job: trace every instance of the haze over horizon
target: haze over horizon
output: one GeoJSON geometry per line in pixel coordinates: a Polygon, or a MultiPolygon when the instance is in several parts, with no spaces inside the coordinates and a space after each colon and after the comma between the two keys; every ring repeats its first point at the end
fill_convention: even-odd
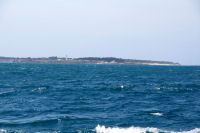
{"type": "Polygon", "coordinates": [[[115,57],[133,59],[167,61],[179,62],[184,65],[200,65],[200,60],[197,58],[200,57],[200,4],[199,0],[144,0],[133,1],[129,0],[125,1],[121,0],[103,0],[99,1],[85,0],[36,0],[32,1],[22,0],[0,0],[0,56],[15,57],[42,57],[55,56],[64,57],[66,54],[70,57],[115,57]]]}

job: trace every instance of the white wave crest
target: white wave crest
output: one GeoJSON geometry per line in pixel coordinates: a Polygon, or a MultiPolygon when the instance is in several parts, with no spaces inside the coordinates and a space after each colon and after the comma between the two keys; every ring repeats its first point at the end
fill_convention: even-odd
{"type": "Polygon", "coordinates": [[[95,129],[96,132],[99,133],[150,133],[148,132],[153,133],[162,133],[160,132],[165,133],[200,133],[200,128],[198,128],[188,131],[177,132],[173,131],[167,131],[156,128],[149,128],[151,127],[144,128],[138,127],[122,128],[116,127],[110,128],[112,127],[105,128],[107,127],[103,126],[98,125],[95,129]]]}
{"type": "Polygon", "coordinates": [[[0,133],[6,133],[7,131],[8,130],[2,129],[0,129],[0,133]]]}
{"type": "Polygon", "coordinates": [[[151,132],[155,133],[159,133],[161,131],[156,128],[144,128],[136,127],[124,128],[120,128],[116,127],[112,128],[108,127],[107,129],[105,126],[102,126],[98,125],[95,130],[96,130],[97,133],[144,133],[148,131],[151,132]]]}
{"type": "Polygon", "coordinates": [[[163,114],[161,113],[150,113],[151,115],[158,116],[163,116],[163,114]]]}
{"type": "Polygon", "coordinates": [[[48,88],[46,87],[38,87],[40,88],[33,89],[32,92],[42,92],[46,90],[48,88]]]}

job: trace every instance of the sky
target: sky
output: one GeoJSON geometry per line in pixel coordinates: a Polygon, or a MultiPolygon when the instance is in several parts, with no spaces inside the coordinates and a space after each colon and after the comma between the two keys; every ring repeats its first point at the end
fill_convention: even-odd
{"type": "Polygon", "coordinates": [[[0,56],[19,57],[47,57],[52,56],[65,57],[66,55],[73,58],[80,57],[115,57],[133,59],[168,61],[178,62],[184,65],[200,65],[200,0],[0,0],[0,56]]]}

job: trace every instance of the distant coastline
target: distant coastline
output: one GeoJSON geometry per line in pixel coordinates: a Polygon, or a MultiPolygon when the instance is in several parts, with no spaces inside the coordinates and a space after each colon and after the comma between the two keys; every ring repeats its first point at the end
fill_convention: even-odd
{"type": "Polygon", "coordinates": [[[0,59],[0,63],[51,63],[68,64],[117,64],[134,65],[150,65],[167,66],[181,66],[179,65],[181,64],[167,61],[158,61],[144,60],[126,59],[111,57],[102,57],[104,58],[97,57],[92,57],[74,58],[67,58],[54,56],[50,57],[33,58],[29,57],[25,58],[9,57],[2,57],[1,55],[0,59]]]}

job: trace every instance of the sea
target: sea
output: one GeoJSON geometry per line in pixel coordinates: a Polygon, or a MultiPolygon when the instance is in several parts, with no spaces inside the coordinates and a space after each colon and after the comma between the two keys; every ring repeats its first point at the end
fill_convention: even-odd
{"type": "Polygon", "coordinates": [[[200,66],[150,66],[128,65],[109,65],[75,64],[52,64],[0,63],[0,133],[200,133],[200,66]]]}

